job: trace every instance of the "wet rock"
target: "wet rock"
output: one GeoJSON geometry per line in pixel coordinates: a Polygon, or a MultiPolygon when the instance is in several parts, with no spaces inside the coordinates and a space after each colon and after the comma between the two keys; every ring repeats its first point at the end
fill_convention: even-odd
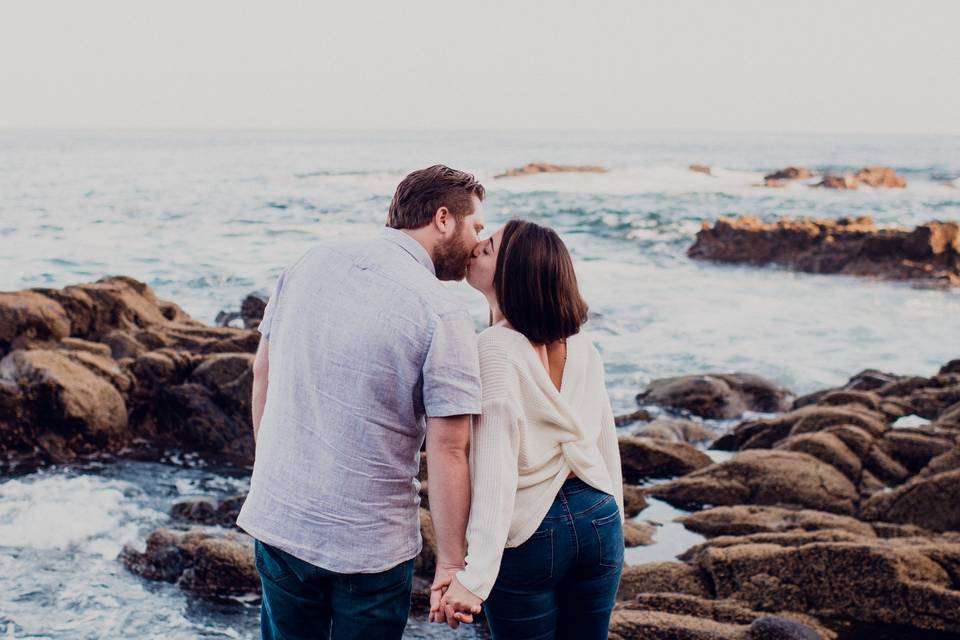
{"type": "Polygon", "coordinates": [[[860,517],[867,520],[880,520],[888,522],[913,524],[934,531],[960,530],[960,470],[952,470],[918,477],[890,491],[878,493],[871,497],[861,506],[860,517]]]}
{"type": "Polygon", "coordinates": [[[653,419],[652,413],[651,415],[647,410],[640,409],[632,413],[618,416],[615,417],[615,426],[620,427],[639,421],[648,421],[653,419]]]}
{"type": "Polygon", "coordinates": [[[864,184],[876,188],[906,188],[906,180],[900,176],[896,174],[894,170],[888,167],[875,166],[861,168],[853,177],[860,184],[864,184]]]}
{"type": "Polygon", "coordinates": [[[737,625],[751,625],[760,620],[780,620],[794,623],[820,634],[823,638],[832,640],[837,634],[822,626],[816,619],[801,613],[793,612],[777,612],[776,616],[754,610],[741,603],[727,599],[710,599],[685,594],[649,593],[641,593],[636,598],[619,604],[619,609],[657,611],[737,625]]]}
{"type": "Polygon", "coordinates": [[[253,294],[246,297],[241,304],[240,311],[233,311],[229,312],[220,310],[215,319],[217,326],[225,327],[230,326],[235,320],[240,320],[244,328],[249,329],[257,329],[262,319],[267,300],[260,296],[253,294]]]}
{"type": "Polygon", "coordinates": [[[643,438],[652,438],[677,443],[697,444],[711,441],[715,436],[714,432],[704,424],[687,420],[665,419],[657,419],[633,429],[631,435],[643,438]]]}
{"type": "Polygon", "coordinates": [[[902,465],[887,454],[879,446],[872,446],[863,461],[865,468],[878,479],[888,485],[897,485],[905,481],[910,475],[909,471],[902,465]]]}
{"type": "Polygon", "coordinates": [[[756,619],[750,626],[750,640],[821,640],[825,637],[805,624],[785,618],[772,616],[765,616],[756,619]]]}
{"type": "Polygon", "coordinates": [[[948,543],[932,544],[925,541],[864,539],[856,542],[818,542],[796,546],[782,546],[770,543],[750,543],[720,548],[706,548],[693,562],[707,573],[718,598],[730,598],[762,610],[798,610],[822,618],[903,625],[914,628],[953,632],[960,630],[960,594],[947,571],[930,554],[939,554],[954,557],[960,549],[948,543]]]}
{"type": "Polygon", "coordinates": [[[129,439],[126,404],[123,397],[115,387],[85,367],[58,352],[43,350],[14,350],[0,361],[0,377],[8,382],[10,404],[0,402],[0,449],[9,456],[33,455],[47,462],[66,462],[84,456],[119,450],[129,439]]]}
{"type": "Polygon", "coordinates": [[[625,545],[627,548],[633,547],[651,545],[654,541],[654,537],[657,527],[649,523],[628,521],[623,525],[625,545]]]}
{"type": "Polygon", "coordinates": [[[944,375],[952,373],[955,374],[960,374],[960,358],[949,361],[947,364],[942,366],[938,373],[941,375],[944,375]]]}
{"type": "Polygon", "coordinates": [[[857,189],[859,185],[859,181],[852,176],[848,175],[839,176],[837,175],[825,175],[821,181],[813,186],[832,189],[847,190],[852,190],[857,189]]]}
{"type": "Polygon", "coordinates": [[[764,176],[764,180],[787,180],[806,179],[814,176],[813,172],[803,167],[790,166],[785,168],[764,176]]]}
{"type": "Polygon", "coordinates": [[[738,505],[711,508],[684,516],[677,519],[688,529],[710,538],[717,536],[745,536],[758,533],[776,533],[790,531],[843,530],[862,537],[875,537],[873,526],[853,517],[806,509],[791,509],[767,506],[738,505]]]}
{"type": "Polygon", "coordinates": [[[866,369],[850,378],[844,388],[851,390],[858,390],[869,391],[879,389],[890,383],[897,381],[900,377],[894,374],[884,372],[874,369],[866,369]]]}
{"type": "Polygon", "coordinates": [[[838,437],[830,433],[816,432],[791,436],[775,444],[776,449],[806,453],[823,461],[842,472],[853,483],[858,483],[862,469],[861,459],[838,437]]]}
{"type": "Polygon", "coordinates": [[[766,223],[751,215],[737,218],[720,217],[713,226],[705,222],[688,254],[691,258],[721,262],[760,265],[775,264],[802,272],[867,276],[895,280],[930,280],[946,285],[960,285],[960,242],[957,238],[959,225],[954,222],[930,222],[911,230],[903,228],[876,228],[871,217],[862,217],[855,219],[796,219],[785,218],[773,223],[766,223]]]}
{"type": "Polygon", "coordinates": [[[935,457],[917,474],[916,478],[922,478],[927,477],[948,471],[960,470],[960,447],[956,447],[935,457]]]}
{"type": "Polygon", "coordinates": [[[532,162],[522,167],[509,169],[502,173],[495,176],[497,178],[533,175],[543,173],[604,173],[608,170],[599,166],[587,166],[560,165],[538,162],[532,162]]]}
{"type": "Polygon", "coordinates": [[[234,527],[241,508],[245,499],[243,495],[228,497],[217,503],[205,498],[195,498],[182,500],[172,505],[170,515],[175,520],[188,523],[215,526],[234,527]]]}
{"type": "Polygon", "coordinates": [[[789,436],[823,431],[831,427],[846,426],[857,427],[873,437],[880,436],[889,429],[882,415],[870,411],[860,405],[828,406],[810,405],[773,418],[743,422],[713,443],[712,448],[723,450],[737,450],[757,448],[770,448],[789,436]]]}
{"type": "Polygon", "coordinates": [[[639,487],[633,485],[623,484],[624,507],[625,517],[630,518],[637,516],[648,506],[644,490],[639,487]]]}
{"type": "Polygon", "coordinates": [[[638,394],[637,401],[642,404],[651,404],[682,411],[706,418],[732,418],[741,416],[745,411],[772,412],[786,411],[790,406],[794,397],[789,391],[758,376],[741,373],[686,376],[654,380],[643,393],[638,394]]]}
{"type": "Polygon", "coordinates": [[[199,542],[193,550],[192,563],[184,572],[179,583],[182,588],[198,595],[210,597],[254,593],[260,591],[260,577],[255,565],[252,539],[246,536],[225,537],[208,538],[199,542]]]}
{"type": "Polygon", "coordinates": [[[120,559],[131,572],[147,579],[174,582],[179,579],[191,559],[191,554],[181,549],[184,537],[184,533],[166,529],[159,529],[150,534],[146,542],[146,548],[144,552],[140,552],[130,545],[126,546],[121,553],[120,559]]]}
{"type": "Polygon", "coordinates": [[[706,575],[698,567],[678,562],[660,562],[624,566],[617,598],[622,601],[631,600],[641,593],[677,593],[705,597],[710,597],[710,587],[706,575]]]}
{"type": "Polygon", "coordinates": [[[249,411],[253,378],[252,371],[254,355],[246,353],[225,353],[206,356],[191,373],[189,377],[189,381],[200,383],[212,393],[216,394],[222,399],[229,402],[238,411],[249,411]]]}
{"type": "Polygon", "coordinates": [[[260,582],[254,561],[253,542],[249,536],[236,532],[213,532],[201,530],[178,531],[169,529],[159,529],[149,535],[145,551],[141,552],[129,544],[121,551],[120,560],[132,573],[148,579],[179,583],[182,588],[206,597],[228,596],[259,592],[260,582]]]}
{"type": "Polygon", "coordinates": [[[857,404],[873,412],[880,412],[880,408],[881,400],[879,395],[868,391],[848,389],[827,391],[817,403],[821,405],[838,406],[857,404]]]}
{"type": "Polygon", "coordinates": [[[715,506],[745,504],[801,507],[842,514],[852,514],[858,498],[856,489],[849,479],[833,467],[805,453],[776,450],[748,450],[723,463],[710,466],[673,481],[652,487],[650,494],[680,508],[698,509],[708,505],[715,506]]]}
{"type": "Polygon", "coordinates": [[[960,431],[960,402],[948,407],[942,411],[933,424],[935,427],[947,430],[960,431]]]}
{"type": "Polygon", "coordinates": [[[621,608],[614,611],[611,617],[608,635],[609,640],[633,640],[639,638],[675,638],[681,640],[750,640],[749,627],[715,621],[699,617],[654,611],[626,609],[621,608]]]}
{"type": "Polygon", "coordinates": [[[0,404],[0,457],[5,463],[42,464],[98,455],[122,453],[143,458],[163,457],[165,450],[195,452],[210,460],[248,465],[252,460],[253,445],[249,406],[252,356],[260,339],[255,331],[209,327],[189,317],[176,304],[158,299],[148,285],[127,277],[117,276],[61,289],[44,288],[0,294],[0,354],[4,354],[0,404]]]}
{"type": "Polygon", "coordinates": [[[842,529],[820,529],[811,531],[799,530],[793,530],[778,532],[764,532],[741,536],[720,536],[712,538],[705,542],[694,546],[679,555],[678,559],[685,561],[695,559],[708,549],[716,549],[751,544],[755,545],[772,544],[784,547],[797,547],[813,543],[832,542],[857,542],[862,539],[858,534],[842,529]]]}
{"type": "Polygon", "coordinates": [[[636,483],[648,478],[657,478],[681,476],[693,471],[710,465],[712,461],[708,456],[691,445],[671,442],[655,439],[627,436],[619,438],[619,443],[622,471],[626,482],[636,483]]]}
{"type": "Polygon", "coordinates": [[[878,445],[884,452],[904,466],[912,476],[928,465],[932,459],[955,448],[957,444],[953,438],[913,431],[895,429],[888,432],[878,441],[878,445]]]}
{"type": "Polygon", "coordinates": [[[13,292],[0,292],[0,357],[11,350],[24,346],[33,341],[57,341],[71,334],[71,321],[66,311],[58,302],[36,291],[28,290],[13,292]]]}

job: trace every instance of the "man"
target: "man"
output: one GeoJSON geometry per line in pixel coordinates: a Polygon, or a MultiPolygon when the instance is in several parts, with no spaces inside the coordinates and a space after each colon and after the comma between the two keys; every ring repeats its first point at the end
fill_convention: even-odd
{"type": "Polygon", "coordinates": [[[484,187],[469,174],[438,165],[411,173],[397,187],[382,235],[373,241],[325,243],[312,248],[280,275],[259,327],[262,336],[254,362],[253,422],[256,451],[251,488],[236,523],[255,538],[256,563],[262,579],[261,633],[265,640],[280,638],[401,638],[406,623],[411,596],[414,558],[420,551],[418,475],[420,448],[426,438],[431,510],[438,546],[434,599],[463,565],[466,526],[470,505],[468,455],[470,414],[479,413],[481,396],[475,332],[470,316],[439,281],[462,280],[483,224],[484,187]]]}

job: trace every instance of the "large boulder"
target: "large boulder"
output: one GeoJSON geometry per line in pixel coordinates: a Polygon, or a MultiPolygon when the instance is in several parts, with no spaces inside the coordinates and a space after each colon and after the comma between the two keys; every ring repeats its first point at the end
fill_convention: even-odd
{"type": "Polygon", "coordinates": [[[707,418],[737,418],[747,411],[768,412],[780,412],[790,408],[794,396],[787,390],[758,376],[742,373],[714,374],[686,376],[653,380],[645,391],[637,395],[637,403],[655,405],[707,418]]]}
{"type": "Polygon", "coordinates": [[[855,541],[815,542],[794,546],[771,543],[749,543],[704,548],[694,560],[694,564],[707,574],[718,598],[732,598],[761,611],[800,610],[818,617],[870,623],[879,623],[956,633],[960,631],[960,587],[943,565],[956,563],[960,556],[960,545],[911,539],[863,539],[855,541]]]}
{"type": "Polygon", "coordinates": [[[562,165],[540,162],[532,162],[521,167],[508,169],[502,173],[495,176],[495,178],[513,177],[520,176],[534,175],[542,173],[604,173],[608,170],[599,166],[581,165],[583,166],[569,165],[562,165]]]}
{"type": "Polygon", "coordinates": [[[749,504],[760,505],[786,505],[844,514],[853,514],[858,498],[857,490],[851,481],[832,466],[806,453],[777,450],[748,450],[740,453],[730,460],[701,469],[676,480],[649,489],[650,494],[681,508],[698,509],[706,506],[749,504]]]}
{"type": "Polygon", "coordinates": [[[252,540],[247,537],[224,537],[208,538],[199,542],[193,550],[191,565],[184,571],[179,583],[183,589],[202,596],[213,597],[254,593],[260,591],[260,577],[255,565],[252,540]]]}
{"type": "Polygon", "coordinates": [[[85,367],[58,352],[43,350],[14,350],[0,361],[0,379],[5,381],[5,399],[0,405],[0,447],[10,459],[25,456],[39,457],[47,462],[63,462],[102,452],[114,452],[123,446],[129,438],[126,404],[122,395],[114,386],[85,367]]]}
{"type": "Polygon", "coordinates": [[[23,348],[33,342],[55,342],[71,334],[71,321],[65,309],[54,300],[35,291],[28,290],[13,292],[0,292],[0,357],[12,349],[23,348]]]}
{"type": "Polygon", "coordinates": [[[617,600],[631,600],[641,593],[678,593],[706,597],[711,596],[711,589],[705,573],[698,567],[679,562],[657,562],[623,566],[617,600]]]}
{"type": "Polygon", "coordinates": [[[253,451],[250,403],[253,355],[260,340],[256,331],[208,326],[189,317],[176,304],[158,299],[149,286],[132,278],[117,276],[61,289],[43,288],[0,294],[0,461],[4,466],[44,464],[91,456],[120,453],[147,458],[163,458],[179,452],[196,453],[208,460],[236,464],[251,464],[253,451]]]}
{"type": "Polygon", "coordinates": [[[651,438],[678,443],[698,444],[708,442],[714,439],[715,435],[714,431],[702,423],[689,420],[667,419],[661,418],[650,421],[631,430],[631,435],[646,438],[651,438]]]}
{"type": "Polygon", "coordinates": [[[609,638],[670,638],[724,640],[739,638],[746,640],[826,640],[836,638],[836,633],[824,627],[811,617],[795,612],[781,612],[775,615],[755,610],[739,602],[727,599],[713,599],[681,593],[640,593],[635,597],[618,603],[612,616],[609,634],[609,638]]]}
{"type": "Polygon", "coordinates": [[[714,442],[712,448],[731,451],[758,448],[771,448],[788,436],[821,431],[836,426],[850,426],[857,427],[873,438],[880,436],[889,428],[883,416],[857,404],[839,406],[808,405],[773,418],[746,421],[739,424],[714,442]]]}
{"type": "Polygon", "coordinates": [[[788,180],[805,179],[813,177],[814,173],[807,168],[794,166],[789,166],[785,168],[763,176],[765,181],[774,180],[788,180]]]}
{"type": "Polygon", "coordinates": [[[876,166],[869,166],[861,169],[855,173],[853,177],[860,184],[864,184],[876,188],[906,188],[906,180],[900,176],[890,167],[876,166]]]}
{"type": "Polygon", "coordinates": [[[218,502],[203,498],[191,498],[179,501],[173,504],[170,511],[171,518],[176,521],[201,525],[234,527],[241,508],[245,500],[246,495],[238,495],[225,498],[218,502]]]}
{"type": "Polygon", "coordinates": [[[727,536],[744,536],[757,533],[776,533],[795,530],[806,531],[827,530],[844,530],[863,537],[874,537],[875,533],[871,525],[849,516],[807,509],[792,509],[768,506],[744,505],[715,507],[677,518],[685,527],[706,537],[727,536]]]}
{"type": "Polygon", "coordinates": [[[712,464],[711,458],[691,445],[682,443],[668,442],[659,439],[643,438],[627,436],[619,438],[619,448],[624,481],[636,483],[649,478],[659,478],[681,476],[712,464]]]}
{"type": "MultiPolygon", "coordinates": [[[[750,215],[737,218],[721,217],[713,224],[705,222],[688,254],[692,258],[712,261],[758,265],[774,264],[804,272],[866,276],[896,280],[928,280],[950,285],[960,284],[960,225],[955,222],[930,222],[912,230],[904,228],[877,228],[870,217],[834,219],[801,219],[783,218],[770,224],[750,215]]],[[[820,185],[836,188],[856,188],[858,182],[851,177],[837,179],[827,176],[820,185]]]]}
{"type": "Polygon", "coordinates": [[[860,510],[860,517],[867,520],[878,520],[895,523],[909,523],[935,531],[960,531],[960,468],[948,471],[918,477],[892,490],[875,494],[862,504],[860,510]]]}
{"type": "Polygon", "coordinates": [[[842,472],[849,480],[855,484],[859,483],[862,467],[862,463],[859,457],[838,437],[832,433],[822,432],[813,432],[790,436],[774,445],[776,449],[806,453],[823,461],[842,472]]]}
{"type": "Polygon", "coordinates": [[[176,582],[184,589],[205,597],[218,597],[260,592],[260,580],[255,564],[253,542],[249,536],[238,532],[221,532],[197,529],[182,531],[167,529],[158,529],[148,536],[145,550],[141,552],[131,545],[125,546],[119,558],[132,573],[148,579],[176,582]]]}

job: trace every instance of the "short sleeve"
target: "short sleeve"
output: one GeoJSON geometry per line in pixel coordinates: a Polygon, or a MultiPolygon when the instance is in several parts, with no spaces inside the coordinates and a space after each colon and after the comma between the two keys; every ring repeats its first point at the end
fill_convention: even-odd
{"type": "Polygon", "coordinates": [[[264,310],[263,316],[257,329],[264,337],[269,338],[276,308],[279,302],[279,298],[286,273],[285,269],[275,283],[273,292],[270,296],[264,310]]]}
{"type": "Polygon", "coordinates": [[[479,414],[481,410],[481,389],[477,340],[472,320],[466,310],[458,310],[438,316],[423,367],[423,402],[427,417],[445,417],[459,415],[479,414]]]}

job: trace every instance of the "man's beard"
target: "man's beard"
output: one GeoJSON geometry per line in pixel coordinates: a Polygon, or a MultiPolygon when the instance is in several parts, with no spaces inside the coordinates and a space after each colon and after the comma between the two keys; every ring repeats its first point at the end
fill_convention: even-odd
{"type": "Polygon", "coordinates": [[[434,261],[437,279],[445,281],[458,281],[464,279],[471,257],[472,250],[463,239],[460,230],[460,226],[458,222],[454,237],[438,245],[435,250],[434,261]]]}

